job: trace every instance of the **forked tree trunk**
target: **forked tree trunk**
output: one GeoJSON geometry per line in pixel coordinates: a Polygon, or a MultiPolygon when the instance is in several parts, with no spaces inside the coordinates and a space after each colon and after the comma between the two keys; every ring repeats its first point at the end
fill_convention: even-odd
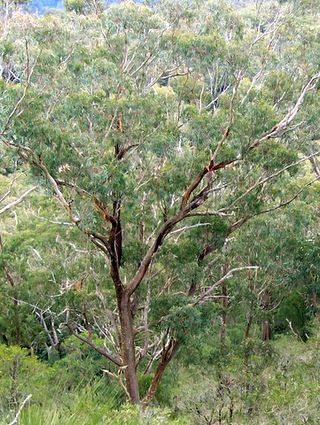
{"type": "Polygon", "coordinates": [[[140,400],[138,380],[136,369],[135,349],[134,338],[134,334],[130,304],[130,299],[128,294],[124,292],[118,302],[121,331],[121,348],[122,360],[125,370],[124,369],[126,386],[130,400],[133,404],[139,404],[140,400]]]}

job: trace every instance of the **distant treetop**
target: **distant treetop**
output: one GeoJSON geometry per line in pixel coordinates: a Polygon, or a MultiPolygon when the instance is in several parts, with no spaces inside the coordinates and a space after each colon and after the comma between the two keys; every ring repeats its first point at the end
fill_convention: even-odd
{"type": "MultiPolygon", "coordinates": [[[[62,0],[31,0],[29,5],[29,9],[33,12],[44,13],[46,10],[51,9],[63,9],[64,7],[64,3],[66,3],[62,0]]],[[[108,5],[109,4],[118,3],[121,1],[119,0],[107,0],[104,2],[108,5]]],[[[143,3],[143,0],[137,0],[136,3],[143,3]]]]}

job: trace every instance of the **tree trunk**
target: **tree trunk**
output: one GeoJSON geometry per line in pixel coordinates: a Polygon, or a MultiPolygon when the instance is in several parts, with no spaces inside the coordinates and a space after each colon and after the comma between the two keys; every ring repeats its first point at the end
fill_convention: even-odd
{"type": "Polygon", "coordinates": [[[245,341],[249,338],[252,324],[253,323],[254,313],[255,302],[253,297],[255,289],[254,283],[251,274],[249,277],[249,283],[250,281],[249,288],[251,292],[251,297],[252,297],[250,302],[249,311],[247,315],[244,338],[246,340],[245,341]]]}
{"type": "MultiPolygon", "coordinates": [[[[227,318],[228,298],[227,283],[225,280],[221,286],[222,296],[222,302],[221,300],[223,309],[222,311],[222,315],[221,319],[222,319],[220,334],[220,342],[222,347],[224,347],[225,343],[226,332],[227,322],[227,318]]],[[[226,275],[227,271],[226,269],[225,273],[226,275]]]]}
{"type": "Polygon", "coordinates": [[[15,293],[14,305],[15,321],[15,343],[18,347],[21,343],[21,339],[20,326],[19,309],[18,302],[16,298],[17,297],[17,293],[15,293]]]}
{"type": "Polygon", "coordinates": [[[15,343],[18,347],[19,346],[21,342],[20,323],[19,312],[18,295],[15,283],[13,277],[10,272],[8,268],[4,265],[4,270],[5,272],[11,287],[13,291],[13,309],[14,313],[15,329],[15,343]]]}
{"type": "MultiPolygon", "coordinates": [[[[225,342],[227,323],[227,311],[229,304],[228,297],[228,293],[227,282],[226,280],[222,282],[221,287],[221,302],[222,308],[221,323],[220,336],[220,340],[221,348],[224,348],[225,342]]],[[[230,269],[228,261],[223,265],[222,270],[222,275],[226,275],[230,269]]]]}
{"type": "Polygon", "coordinates": [[[163,351],[160,362],[156,370],[153,378],[149,388],[146,395],[143,400],[143,404],[148,404],[153,398],[158,388],[159,384],[164,372],[174,355],[178,348],[179,344],[177,340],[171,339],[167,348],[163,351]]]}
{"type": "MultiPolygon", "coordinates": [[[[268,342],[270,340],[271,336],[271,327],[268,318],[267,318],[263,321],[262,326],[262,339],[264,342],[268,342]]],[[[264,311],[268,311],[270,303],[270,294],[268,289],[267,289],[263,292],[261,300],[264,311]]]]}
{"type": "MultiPolygon", "coordinates": [[[[20,345],[21,341],[20,322],[19,314],[19,310],[18,295],[16,286],[15,281],[8,267],[4,263],[3,268],[3,269],[6,275],[8,281],[13,291],[13,308],[14,312],[15,328],[15,343],[17,346],[20,345]]],[[[3,251],[3,243],[1,235],[0,236],[0,247],[2,253],[3,251]]]]}
{"type": "Polygon", "coordinates": [[[251,311],[250,312],[247,318],[245,330],[245,334],[244,336],[246,341],[249,338],[250,334],[250,332],[253,320],[253,315],[251,311]]]}
{"type": "Polygon", "coordinates": [[[262,326],[262,339],[264,342],[268,342],[270,340],[271,336],[271,329],[270,325],[269,320],[264,320],[262,326]]]}
{"type": "Polygon", "coordinates": [[[317,311],[319,310],[318,305],[318,301],[317,292],[314,290],[313,289],[312,296],[312,306],[317,316],[319,312],[317,311]]]}
{"type": "Polygon", "coordinates": [[[126,388],[130,397],[130,401],[134,404],[139,404],[140,402],[138,380],[136,370],[136,363],[135,352],[134,335],[129,295],[124,291],[118,302],[121,331],[121,350],[123,366],[125,371],[126,388]]]}

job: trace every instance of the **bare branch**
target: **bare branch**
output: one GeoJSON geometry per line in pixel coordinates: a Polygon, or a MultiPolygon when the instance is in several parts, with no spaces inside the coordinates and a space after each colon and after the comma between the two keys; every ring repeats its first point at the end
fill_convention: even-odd
{"type": "Polygon", "coordinates": [[[212,224],[210,223],[197,223],[197,224],[183,227],[170,232],[169,236],[171,236],[178,233],[178,234],[187,230],[189,230],[195,228],[204,226],[208,226],[212,224]]]}
{"type": "MultiPolygon", "coordinates": [[[[12,120],[16,114],[18,110],[18,109],[24,100],[26,96],[31,83],[31,78],[33,74],[34,70],[39,58],[41,52],[40,51],[32,66],[28,74],[26,83],[23,92],[21,96],[16,103],[8,117],[8,118],[1,132],[0,131],[0,136],[3,136],[8,129],[12,120]]],[[[27,47],[26,51],[27,51],[28,60],[29,62],[29,58],[28,45],[26,45],[27,47]]]]}
{"type": "Polygon", "coordinates": [[[314,89],[315,85],[320,78],[320,72],[312,77],[305,85],[302,89],[298,98],[294,106],[290,109],[282,120],[278,123],[269,131],[254,141],[254,142],[250,147],[250,149],[256,148],[258,146],[264,141],[269,139],[278,137],[288,126],[295,118],[302,106],[304,102],[307,93],[314,89]]]}
{"type": "Polygon", "coordinates": [[[304,185],[297,193],[288,200],[281,203],[276,206],[270,208],[259,212],[255,215],[259,215],[271,212],[281,208],[288,205],[298,198],[298,197],[306,188],[310,186],[315,182],[319,180],[319,177],[317,177],[312,180],[304,185]]]}
{"type": "Polygon", "coordinates": [[[234,273],[238,271],[254,269],[256,270],[260,268],[257,266],[246,266],[242,267],[234,268],[229,271],[216,282],[200,296],[197,300],[192,303],[192,306],[195,306],[205,301],[212,292],[220,285],[226,280],[232,278],[234,273]]]}
{"type": "Polygon", "coordinates": [[[14,419],[13,420],[9,425],[14,425],[18,424],[19,418],[22,411],[25,406],[30,399],[31,399],[32,395],[33,394],[29,394],[23,401],[19,408],[17,413],[14,419]]]}
{"type": "Polygon", "coordinates": [[[290,164],[286,166],[274,173],[260,180],[250,187],[234,201],[227,207],[220,210],[220,211],[224,212],[229,210],[233,208],[237,203],[243,199],[254,190],[261,186],[262,186],[267,182],[271,180],[280,175],[291,168],[313,157],[320,155],[320,151],[316,151],[318,152],[313,153],[310,155],[301,158],[295,162],[290,164]]]}
{"type": "Polygon", "coordinates": [[[88,345],[101,355],[120,367],[122,366],[122,362],[120,358],[117,356],[111,353],[105,349],[96,345],[88,338],[82,336],[75,331],[70,324],[67,324],[68,329],[70,330],[72,334],[80,340],[88,345]]]}
{"type": "Polygon", "coordinates": [[[319,180],[320,178],[320,165],[316,157],[315,156],[311,156],[310,159],[311,164],[314,172],[316,176],[317,176],[319,180]]]}
{"type": "Polygon", "coordinates": [[[0,215],[13,208],[18,205],[33,191],[39,187],[37,186],[33,186],[27,190],[18,198],[0,209],[0,215]]]}
{"type": "Polygon", "coordinates": [[[317,177],[307,183],[295,194],[289,199],[280,203],[277,205],[264,210],[258,212],[254,214],[243,217],[231,225],[229,231],[228,235],[229,234],[240,228],[240,227],[253,218],[258,216],[264,214],[272,212],[289,205],[290,204],[299,197],[299,196],[306,188],[310,186],[315,182],[319,180],[319,177],[317,177]]]}

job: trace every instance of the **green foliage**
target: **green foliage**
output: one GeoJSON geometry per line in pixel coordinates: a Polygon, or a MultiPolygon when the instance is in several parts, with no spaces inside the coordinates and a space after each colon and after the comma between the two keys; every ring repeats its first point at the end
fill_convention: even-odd
{"type": "Polygon", "coordinates": [[[265,353],[265,349],[250,354],[248,360],[244,360],[239,354],[233,356],[229,354],[222,369],[207,370],[195,383],[194,376],[199,373],[199,369],[181,369],[179,377],[180,386],[176,388],[176,396],[177,410],[189,412],[192,422],[200,425],[205,423],[210,416],[215,420],[221,419],[222,423],[227,423],[231,420],[237,424],[278,423],[283,417],[287,421],[291,421],[301,424],[305,421],[316,424],[319,418],[317,407],[318,399],[317,388],[317,381],[319,374],[318,336],[314,336],[306,343],[281,336],[272,345],[273,355],[267,359],[265,353]]]}
{"type": "Polygon", "coordinates": [[[32,393],[32,398],[21,414],[21,424],[135,424],[282,423],[318,423],[316,383],[319,369],[317,324],[310,326],[319,309],[319,182],[312,182],[319,163],[298,159],[319,149],[319,83],[311,86],[303,100],[300,92],[310,77],[319,71],[319,10],[317,2],[249,2],[248,7],[235,8],[225,2],[196,0],[161,1],[151,7],[127,1],[107,7],[100,1],[65,0],[66,12],[42,17],[13,13],[0,36],[1,65],[19,72],[21,83],[0,78],[0,162],[0,208],[35,183],[39,188],[18,207],[1,214],[0,291],[0,339],[5,346],[0,345],[0,410],[7,424],[27,394],[32,393]],[[139,288],[129,299],[140,393],[144,397],[160,362],[166,360],[172,339],[179,349],[161,380],[154,402],[157,407],[141,411],[125,404],[124,365],[110,364],[107,353],[123,356],[118,279],[126,287],[144,264],[149,267],[139,288]],[[153,246],[158,247],[149,260],[143,258],[153,246]],[[300,109],[293,121],[288,115],[300,109]],[[184,206],[190,184],[192,189],[184,206]]]}
{"type": "Polygon", "coordinates": [[[170,412],[166,410],[154,409],[143,413],[131,406],[124,406],[120,411],[112,410],[109,407],[98,404],[90,392],[89,393],[79,395],[74,401],[72,414],[70,411],[56,407],[49,410],[30,408],[22,414],[21,425],[77,425],[80,421],[89,425],[189,425],[190,422],[182,419],[170,419],[170,412]]]}
{"type": "MultiPolygon", "coordinates": [[[[275,170],[280,169],[293,163],[298,160],[297,152],[294,150],[284,146],[280,145],[273,141],[267,141],[262,147],[259,151],[252,151],[250,157],[253,162],[264,168],[268,171],[271,172],[275,170]]],[[[297,167],[292,167],[287,171],[291,174],[297,172],[297,167]]]]}
{"type": "Polygon", "coordinates": [[[1,416],[5,417],[9,411],[15,411],[28,394],[32,394],[33,402],[40,403],[43,398],[49,398],[49,391],[48,382],[52,376],[52,370],[47,366],[39,361],[34,355],[30,355],[29,351],[15,346],[8,347],[0,344],[0,389],[0,408],[1,416]]]}
{"type": "Polygon", "coordinates": [[[304,299],[298,292],[293,292],[280,304],[279,308],[275,317],[275,331],[280,333],[281,332],[295,332],[301,336],[302,338],[306,338],[306,325],[308,317],[308,313],[306,304],[304,299]]]}

